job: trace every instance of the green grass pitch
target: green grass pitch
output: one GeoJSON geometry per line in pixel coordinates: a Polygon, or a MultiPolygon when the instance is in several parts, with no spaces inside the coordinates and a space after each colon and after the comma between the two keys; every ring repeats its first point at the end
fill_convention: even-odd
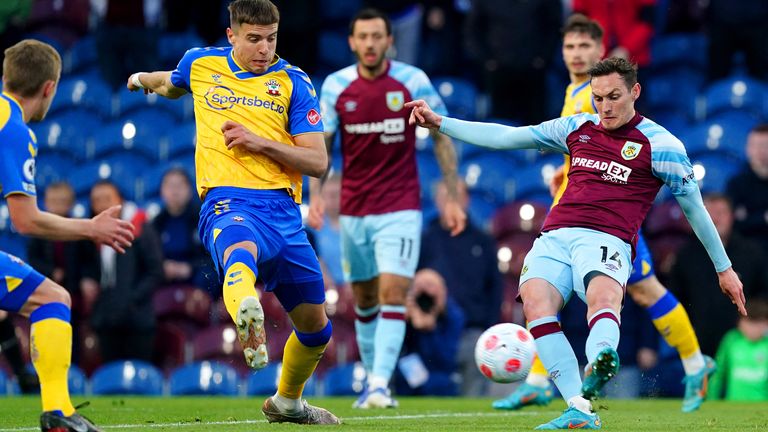
{"type": "MultiPolygon", "coordinates": [[[[212,397],[161,398],[123,397],[75,397],[75,404],[89,399],[92,404],[80,411],[107,431],[174,431],[181,432],[204,431],[308,431],[307,426],[279,424],[268,425],[259,410],[264,398],[234,398],[212,397]]],[[[565,405],[560,401],[546,407],[532,407],[516,412],[503,412],[490,409],[490,399],[446,398],[399,398],[401,409],[365,411],[351,409],[352,398],[314,398],[309,401],[329,409],[342,419],[343,424],[335,428],[341,431],[416,431],[420,432],[499,431],[528,431],[557,416],[565,405]]],[[[768,431],[768,403],[740,403],[706,402],[699,412],[688,414],[680,413],[680,400],[603,400],[596,403],[604,425],[603,429],[611,431],[684,431],[688,432],[709,431],[768,431]]],[[[39,400],[35,397],[0,398],[0,432],[38,431],[39,400]]]]}

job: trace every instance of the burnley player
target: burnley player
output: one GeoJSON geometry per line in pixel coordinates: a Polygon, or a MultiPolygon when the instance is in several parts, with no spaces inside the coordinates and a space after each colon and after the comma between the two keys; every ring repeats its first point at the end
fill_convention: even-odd
{"type": "Polygon", "coordinates": [[[619,316],[625,285],[630,275],[633,250],[638,230],[660,187],[667,184],[713,262],[722,289],[742,314],[746,314],[742,284],[732,267],[715,227],[706,210],[683,144],[665,129],[635,112],[634,104],[641,91],[635,66],[624,59],[610,58],[594,65],[589,71],[593,99],[599,115],[583,114],[551,120],[537,126],[517,127],[461,121],[435,114],[423,100],[406,104],[412,109],[411,122],[471,143],[497,149],[518,149],[533,148],[559,151],[571,155],[570,183],[559,202],[547,216],[541,234],[526,257],[520,280],[520,291],[529,328],[536,340],[537,352],[568,405],[564,414],[537,429],[600,429],[602,425],[590,402],[618,371],[619,316]],[[590,367],[583,386],[574,352],[561,330],[556,314],[573,293],[587,303],[590,333],[585,348],[590,367]]]}
{"type": "MultiPolygon", "coordinates": [[[[656,278],[650,251],[641,233],[638,233],[635,257],[627,284],[627,290],[637,304],[647,309],[655,326],[667,343],[678,351],[686,374],[685,382],[686,386],[682,410],[688,412],[698,409],[706,396],[708,379],[715,371],[715,361],[701,353],[696,335],[685,309],[671,293],[656,278]]],[[[571,84],[567,87],[561,117],[583,113],[597,113],[593,102],[588,72],[604,55],[604,48],[602,43],[603,31],[598,23],[579,13],[569,18],[564,27],[562,52],[564,61],[569,71],[571,84]]],[[[505,398],[494,402],[493,408],[515,410],[527,405],[546,405],[552,400],[552,393],[547,371],[537,357],[524,383],[516,388],[514,392],[505,398]]],[[[565,162],[553,180],[553,206],[557,205],[568,184],[567,174],[570,167],[570,157],[564,154],[565,162]]]]}
{"type": "MultiPolygon", "coordinates": [[[[368,9],[360,12],[350,23],[349,46],[358,58],[358,63],[331,74],[324,82],[321,93],[321,107],[329,151],[335,132],[341,133],[343,164],[340,220],[345,277],[351,282],[356,301],[356,335],[362,360],[368,373],[368,385],[354,406],[358,408],[384,408],[397,406],[388,388],[405,336],[405,301],[419,258],[422,218],[420,207],[420,192],[415,155],[415,126],[408,124],[409,111],[404,108],[404,103],[416,99],[427,99],[440,113],[445,113],[443,102],[423,71],[409,65],[386,59],[385,54],[393,42],[389,19],[379,11],[368,9]]],[[[466,217],[457,200],[456,157],[452,142],[447,136],[433,133],[435,154],[452,198],[445,211],[452,234],[456,235],[464,229],[466,217]]],[[[317,229],[322,225],[324,209],[319,180],[312,178],[309,225],[317,229]]]]}

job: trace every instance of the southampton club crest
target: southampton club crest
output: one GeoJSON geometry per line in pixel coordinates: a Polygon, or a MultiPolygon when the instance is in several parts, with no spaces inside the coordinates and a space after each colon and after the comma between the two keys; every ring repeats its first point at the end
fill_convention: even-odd
{"type": "Polygon", "coordinates": [[[404,95],[402,91],[392,91],[386,93],[386,100],[387,106],[390,110],[395,112],[399,111],[403,108],[404,102],[404,95]]]}
{"type": "Polygon", "coordinates": [[[279,96],[281,95],[280,90],[280,85],[275,79],[271,79],[266,82],[265,81],[265,86],[267,86],[267,93],[271,96],[279,96]]]}
{"type": "Polygon", "coordinates": [[[625,160],[632,160],[636,158],[639,154],[643,146],[642,144],[637,143],[629,141],[626,141],[621,151],[622,158],[625,160]]]}

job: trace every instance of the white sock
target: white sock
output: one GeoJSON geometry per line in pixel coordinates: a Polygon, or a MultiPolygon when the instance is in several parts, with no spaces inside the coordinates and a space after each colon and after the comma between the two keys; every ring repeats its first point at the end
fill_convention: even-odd
{"type": "Polygon", "coordinates": [[[388,381],[386,378],[374,375],[371,375],[368,379],[368,385],[370,389],[382,388],[386,389],[388,386],[388,381]]]}
{"type": "Polygon", "coordinates": [[[685,374],[688,376],[694,375],[701,371],[705,366],[705,361],[703,356],[700,350],[697,350],[694,354],[686,358],[682,359],[682,363],[684,368],[685,374]]]}
{"type": "Polygon", "coordinates": [[[573,407],[586,414],[592,415],[593,413],[592,409],[591,402],[581,396],[575,396],[568,400],[568,406],[573,407]]]}
{"type": "Polygon", "coordinates": [[[547,376],[538,374],[529,373],[527,377],[525,382],[530,385],[541,388],[545,389],[549,387],[549,380],[547,376]]]}
{"type": "Polygon", "coordinates": [[[301,399],[292,399],[280,396],[279,394],[275,394],[272,399],[276,407],[282,412],[296,412],[301,411],[302,408],[301,399]]]}

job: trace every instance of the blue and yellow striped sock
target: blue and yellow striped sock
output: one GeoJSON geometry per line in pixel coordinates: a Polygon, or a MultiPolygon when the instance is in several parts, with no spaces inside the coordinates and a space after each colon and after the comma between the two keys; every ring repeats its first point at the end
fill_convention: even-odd
{"type": "Polygon", "coordinates": [[[687,375],[692,375],[697,373],[706,365],[695,333],[687,313],[685,309],[671,292],[667,291],[655,304],[647,308],[655,326],[666,342],[678,351],[687,375]]]}
{"type": "Polygon", "coordinates": [[[40,382],[42,406],[43,411],[51,411],[58,412],[64,416],[71,416],[75,411],[70,399],[68,388],[68,371],[70,366],[72,351],[72,328],[70,324],[70,308],[62,303],[49,303],[41,306],[31,313],[30,318],[31,325],[30,344],[31,358],[40,382]]]}
{"type": "Polygon", "coordinates": [[[324,352],[332,334],[332,326],[329,320],[327,324],[321,331],[314,333],[301,333],[295,329],[289,337],[284,348],[282,367],[278,388],[278,395],[284,398],[296,400],[300,399],[305,384],[314,371],[324,352]]]}

